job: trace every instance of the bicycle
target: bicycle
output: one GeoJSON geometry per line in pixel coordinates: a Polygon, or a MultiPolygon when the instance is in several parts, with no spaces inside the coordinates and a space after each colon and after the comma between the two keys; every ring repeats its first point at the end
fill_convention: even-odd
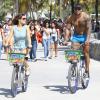
{"type": "Polygon", "coordinates": [[[87,87],[89,83],[89,77],[90,76],[86,77],[85,67],[86,69],[85,64],[85,57],[83,51],[83,45],[85,44],[81,44],[79,48],[75,50],[71,48],[67,50],[65,50],[65,56],[66,60],[69,64],[68,74],[67,79],[68,77],[68,84],[69,90],[71,93],[75,93],[77,90],[80,82],[83,89],[87,88],[87,87]]]}
{"type": "Polygon", "coordinates": [[[22,92],[26,92],[27,91],[28,81],[28,77],[25,73],[25,66],[23,62],[24,62],[25,58],[25,56],[26,54],[19,52],[20,53],[18,53],[12,52],[8,53],[9,57],[8,59],[10,63],[11,66],[12,64],[13,68],[12,76],[11,83],[11,93],[14,98],[17,94],[18,93],[18,89],[22,88],[22,92]]]}

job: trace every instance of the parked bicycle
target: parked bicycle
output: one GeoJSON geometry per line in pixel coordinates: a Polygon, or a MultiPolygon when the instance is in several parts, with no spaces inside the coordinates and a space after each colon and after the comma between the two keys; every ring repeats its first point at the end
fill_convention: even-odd
{"type": "MultiPolygon", "coordinates": [[[[23,62],[24,62],[25,58],[25,54],[20,52],[19,53],[15,53],[16,49],[14,49],[14,51],[9,53],[9,55],[8,59],[10,63],[11,66],[12,64],[13,68],[12,76],[11,83],[11,93],[14,98],[17,94],[19,89],[21,88],[22,90],[22,92],[26,92],[28,84],[28,77],[25,73],[25,66],[23,62]]],[[[19,51],[21,51],[20,49],[19,51]]]]}
{"type": "Polygon", "coordinates": [[[72,46],[70,49],[66,50],[65,51],[65,57],[68,63],[69,63],[68,75],[67,79],[68,77],[68,84],[69,90],[71,93],[75,93],[77,90],[80,83],[83,89],[87,88],[87,87],[89,83],[89,76],[87,77],[86,78],[85,67],[86,69],[85,64],[85,57],[83,51],[83,45],[85,44],[80,44],[79,48],[76,50],[72,49],[72,46]]]}

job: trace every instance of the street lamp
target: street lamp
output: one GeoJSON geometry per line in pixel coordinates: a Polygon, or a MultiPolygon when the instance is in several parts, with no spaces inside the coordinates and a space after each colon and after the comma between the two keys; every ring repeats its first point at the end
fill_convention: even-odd
{"type": "Polygon", "coordinates": [[[55,3],[55,0],[49,0],[50,10],[50,23],[52,19],[52,5],[56,4],[55,3]]]}
{"type": "Polygon", "coordinates": [[[96,18],[96,25],[98,21],[98,0],[95,0],[95,6],[96,18]]]}

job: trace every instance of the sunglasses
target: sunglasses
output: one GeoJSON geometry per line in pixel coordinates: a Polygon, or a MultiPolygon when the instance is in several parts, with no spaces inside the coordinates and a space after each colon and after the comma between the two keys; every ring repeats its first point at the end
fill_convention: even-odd
{"type": "Polygon", "coordinates": [[[81,7],[75,7],[75,10],[81,10],[81,7]]]}
{"type": "Polygon", "coordinates": [[[26,20],[26,18],[22,18],[22,20],[26,20]]]}

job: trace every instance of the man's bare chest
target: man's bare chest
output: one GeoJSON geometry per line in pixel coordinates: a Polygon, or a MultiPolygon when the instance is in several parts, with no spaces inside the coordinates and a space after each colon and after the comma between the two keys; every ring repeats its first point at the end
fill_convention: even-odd
{"type": "Polygon", "coordinates": [[[73,19],[72,24],[74,25],[72,26],[81,27],[85,27],[86,25],[86,20],[85,19],[81,17],[82,18],[77,18],[73,19]]]}

